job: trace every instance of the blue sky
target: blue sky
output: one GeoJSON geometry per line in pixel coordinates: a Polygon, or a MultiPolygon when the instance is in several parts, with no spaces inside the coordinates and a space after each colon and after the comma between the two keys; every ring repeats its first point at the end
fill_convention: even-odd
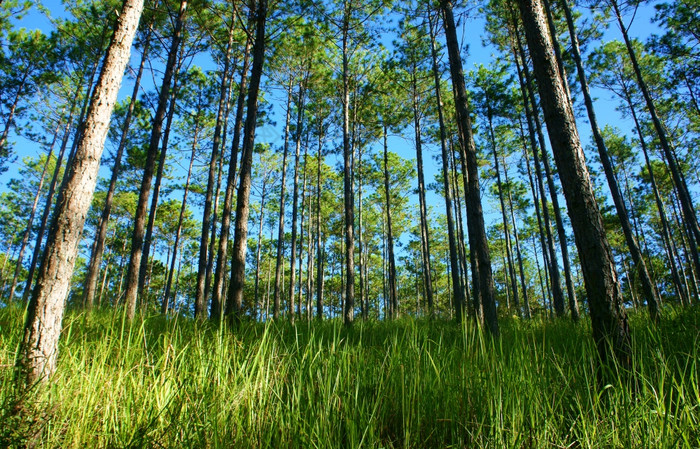
{"type": "MultiPolygon", "coordinates": [[[[489,65],[496,57],[493,49],[482,44],[484,33],[484,20],[473,7],[473,14],[463,19],[458,31],[464,44],[469,45],[469,53],[463,64],[466,73],[480,65],[489,65]]],[[[608,92],[594,90],[593,95],[597,97],[596,108],[601,127],[607,124],[614,125],[629,133],[631,121],[622,119],[615,109],[616,100],[612,100],[608,92]]],[[[642,5],[630,29],[630,34],[643,40],[658,29],[650,21],[654,12],[653,3],[642,5]]],[[[404,137],[392,137],[389,143],[391,150],[408,159],[415,159],[415,147],[410,129],[404,137]]],[[[32,29],[38,28],[47,32],[52,29],[51,20],[35,9],[17,22],[17,26],[32,29]]],[[[16,142],[15,149],[18,164],[26,155],[37,156],[40,150],[37,145],[12,135],[11,139],[16,142]]],[[[259,140],[270,140],[281,139],[280,130],[284,119],[281,107],[273,107],[278,130],[270,129],[259,129],[258,134],[259,140]]],[[[425,157],[426,183],[432,183],[439,168],[438,163],[432,159],[432,155],[438,153],[438,148],[427,145],[425,157]]],[[[54,18],[65,15],[60,1],[54,0],[45,0],[43,4],[54,18]]],[[[488,223],[498,219],[495,201],[488,200],[483,203],[488,223]]],[[[433,205],[433,213],[444,213],[444,201],[433,193],[429,193],[428,203],[433,205]]],[[[590,143],[590,131],[587,122],[579,119],[579,130],[584,146],[590,143]]],[[[620,38],[620,33],[614,22],[605,33],[603,41],[620,38]]],[[[128,96],[133,88],[129,80],[125,80],[120,93],[120,99],[128,96]]],[[[6,180],[18,171],[16,163],[5,176],[6,180]]],[[[102,166],[101,176],[109,176],[109,167],[102,166]]],[[[485,192],[491,180],[482,179],[482,187],[485,192]]],[[[280,97],[279,93],[269,95],[273,102],[280,97]]],[[[417,204],[417,197],[413,196],[412,202],[417,204]]],[[[3,184],[0,189],[5,189],[3,184]]]]}

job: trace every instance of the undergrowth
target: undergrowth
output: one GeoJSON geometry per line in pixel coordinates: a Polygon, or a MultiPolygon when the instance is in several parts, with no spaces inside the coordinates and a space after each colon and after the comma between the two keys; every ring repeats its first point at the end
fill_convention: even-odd
{"type": "Polygon", "coordinates": [[[11,307],[0,310],[0,447],[13,447],[196,448],[437,448],[450,447],[509,448],[700,448],[700,403],[698,355],[700,315],[697,310],[666,310],[662,323],[653,327],[644,315],[632,315],[633,373],[602,384],[598,381],[597,358],[588,323],[520,321],[514,318],[502,320],[502,336],[495,341],[471,325],[405,318],[394,322],[360,322],[348,329],[336,321],[259,324],[245,322],[233,328],[174,317],[142,316],[127,324],[119,311],[71,312],[64,321],[57,372],[45,387],[19,392],[13,380],[13,360],[21,334],[21,309],[11,307]]]}

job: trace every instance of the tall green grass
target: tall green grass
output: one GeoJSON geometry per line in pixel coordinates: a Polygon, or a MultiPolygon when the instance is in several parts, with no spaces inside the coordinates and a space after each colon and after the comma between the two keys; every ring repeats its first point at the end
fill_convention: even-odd
{"type": "Polygon", "coordinates": [[[58,370],[47,386],[24,393],[16,390],[11,366],[21,333],[21,311],[10,307],[0,311],[0,447],[34,443],[40,447],[291,448],[431,448],[454,447],[509,448],[657,448],[700,447],[699,334],[700,312],[668,310],[660,326],[653,328],[643,316],[632,317],[634,373],[604,386],[597,384],[597,356],[586,324],[574,325],[567,321],[545,322],[502,321],[502,338],[494,340],[467,324],[405,319],[388,323],[358,323],[349,330],[337,322],[242,324],[236,328],[218,327],[181,318],[140,317],[129,325],[119,312],[69,313],[64,322],[58,370]],[[24,413],[12,413],[21,398],[24,413]]]}

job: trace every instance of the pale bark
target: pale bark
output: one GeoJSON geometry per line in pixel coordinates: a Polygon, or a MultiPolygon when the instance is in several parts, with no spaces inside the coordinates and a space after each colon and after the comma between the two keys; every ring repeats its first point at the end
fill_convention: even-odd
{"type": "Polygon", "coordinates": [[[93,93],[83,132],[80,138],[73,160],[67,171],[65,184],[59,195],[46,246],[26,315],[23,338],[17,361],[28,386],[48,378],[55,371],[58,351],[58,342],[65,305],[76,260],[81,233],[96,184],[100,161],[109,126],[111,115],[116,99],[143,7],[143,0],[126,0],[117,19],[113,36],[108,48],[99,78],[93,93]]]}

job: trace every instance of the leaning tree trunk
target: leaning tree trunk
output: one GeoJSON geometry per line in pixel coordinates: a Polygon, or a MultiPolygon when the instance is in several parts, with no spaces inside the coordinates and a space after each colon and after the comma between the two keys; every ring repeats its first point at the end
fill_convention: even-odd
{"type": "Polygon", "coordinates": [[[209,318],[213,321],[219,321],[223,311],[222,302],[223,298],[225,273],[227,262],[228,243],[230,232],[231,213],[233,202],[233,197],[236,186],[237,163],[245,103],[245,97],[250,59],[250,52],[252,44],[251,36],[249,35],[246,42],[244,53],[244,60],[238,89],[237,108],[234,123],[234,129],[227,178],[227,182],[222,213],[222,219],[214,281],[213,291],[209,318]]]}
{"type": "Polygon", "coordinates": [[[247,248],[247,238],[252,165],[252,159],[255,140],[255,131],[257,119],[258,95],[265,54],[265,25],[267,13],[267,0],[259,0],[255,16],[256,34],[253,50],[253,58],[247,104],[247,115],[244,130],[244,136],[241,160],[240,184],[238,190],[233,248],[232,271],[226,309],[227,315],[238,317],[242,308],[243,292],[245,277],[245,260],[247,248]]]}
{"type": "Polygon", "coordinates": [[[138,292],[140,266],[143,253],[143,248],[148,202],[163,125],[170,96],[171,82],[174,74],[181,37],[182,26],[184,21],[187,8],[187,0],[181,0],[180,7],[169,52],[164,75],[158,99],[158,103],[153,122],[147,155],[134,222],[134,228],[132,233],[130,259],[127,271],[126,282],[125,302],[127,311],[126,315],[129,320],[133,319],[135,315],[138,292]]]}
{"type": "Polygon", "coordinates": [[[233,22],[230,27],[226,52],[219,90],[219,100],[211,156],[209,164],[201,231],[199,253],[194,313],[196,318],[204,319],[206,311],[207,277],[209,257],[208,258],[209,240],[212,224],[212,212],[217,163],[220,156],[219,147],[221,146],[224,115],[229,96],[229,75],[233,42],[233,22]]]}
{"type": "MultiPolygon", "coordinates": [[[[15,290],[17,285],[22,266],[24,255],[29,239],[38,204],[40,199],[49,164],[51,160],[57,138],[61,125],[60,120],[57,125],[51,145],[42,171],[37,189],[25,231],[24,231],[18,255],[15,269],[8,299],[10,302],[14,299],[15,290]]],[[[56,165],[56,170],[60,170],[60,165],[56,165]]],[[[6,256],[5,262],[8,260],[6,256]]]]}
{"type": "MultiPolygon", "coordinates": [[[[431,53],[432,71],[435,87],[436,102],[440,134],[441,154],[441,159],[443,175],[443,184],[445,195],[446,213],[448,229],[449,255],[451,276],[453,288],[455,315],[460,322],[465,311],[465,305],[464,291],[460,274],[459,259],[455,230],[455,220],[453,216],[452,194],[449,165],[449,156],[447,144],[447,137],[442,104],[440,82],[440,71],[439,71],[433,26],[432,17],[429,18],[431,53]]],[[[432,317],[433,311],[431,307],[430,313],[432,317]]],[[[386,170],[386,155],[385,157],[385,172],[386,170]]]]}
{"type": "Polygon", "coordinates": [[[153,235],[157,213],[161,187],[166,163],[170,132],[176,108],[176,104],[178,92],[178,74],[180,70],[182,59],[180,54],[173,77],[170,102],[163,134],[153,190],[143,245],[143,252],[139,268],[138,285],[138,295],[148,295],[148,287],[150,280],[150,273],[149,266],[152,270],[152,263],[150,263],[150,255],[151,247],[155,248],[155,242],[153,240],[153,235]]]}
{"type": "Polygon", "coordinates": [[[631,344],[627,317],[624,310],[612,253],[606,237],[604,226],[587,169],[571,105],[567,98],[554,55],[543,9],[539,0],[518,0],[532,59],[548,130],[564,191],[578,249],[587,293],[594,337],[602,364],[616,361],[624,368],[631,368],[631,344]]]}
{"type": "Polygon", "coordinates": [[[452,0],[441,0],[451,74],[455,93],[455,100],[458,122],[463,145],[466,155],[466,166],[468,174],[467,203],[467,224],[471,251],[476,255],[477,269],[473,280],[473,284],[483,306],[485,322],[492,335],[497,336],[499,332],[490,255],[481,202],[481,190],[479,184],[478,162],[474,140],[461,59],[452,9],[452,0]]]}
{"type": "Polygon", "coordinates": [[[17,364],[27,385],[43,381],[55,371],[62,320],[83,226],[96,184],[100,161],[109,126],[109,122],[126,65],[129,59],[131,46],[143,8],[143,0],[126,0],[117,19],[113,36],[108,48],[100,75],[92,97],[83,132],[78,143],[72,163],[68,168],[66,181],[59,195],[46,246],[33,292],[28,306],[22,343],[18,353],[17,364]]]}
{"type": "Polygon", "coordinates": [[[621,16],[620,10],[616,0],[607,0],[612,7],[622,33],[625,42],[635,75],[637,83],[643,95],[655,129],[659,138],[659,142],[665,156],[675,185],[678,193],[684,220],[696,245],[691,248],[691,252],[698,253],[697,242],[700,242],[700,228],[692,201],[688,189],[687,185],[677,164],[669,141],[666,134],[666,131],[658,115],[655,105],[643,76],[634,50],[621,16]]]}
{"type": "Polygon", "coordinates": [[[587,79],[583,65],[572,13],[567,0],[561,2],[563,7],[571,40],[571,50],[577,69],[580,85],[588,115],[589,121],[598,151],[606,176],[618,217],[620,221],[625,239],[642,284],[642,291],[646,300],[652,320],[656,321],[658,317],[659,299],[638,243],[633,233],[626,206],[617,182],[604,140],[599,128],[591,96],[589,91],[587,79]]]}
{"type": "Polygon", "coordinates": [[[151,29],[149,28],[145,42],[131,97],[122,128],[119,145],[114,159],[110,181],[94,242],[92,248],[85,281],[85,288],[83,302],[88,309],[92,308],[94,303],[98,278],[105,246],[106,235],[117,182],[121,168],[121,162],[128,140],[128,135],[133,114],[137,100],[141,81],[150,46],[150,35],[151,29]]]}

